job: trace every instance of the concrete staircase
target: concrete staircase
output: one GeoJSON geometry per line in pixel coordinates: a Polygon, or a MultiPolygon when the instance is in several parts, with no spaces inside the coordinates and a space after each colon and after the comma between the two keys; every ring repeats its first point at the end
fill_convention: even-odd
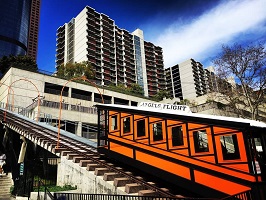
{"type": "Polygon", "coordinates": [[[9,175],[4,174],[0,174],[0,200],[7,200],[14,199],[11,196],[10,192],[10,188],[13,184],[13,179],[12,181],[11,173],[7,174],[9,175]]]}

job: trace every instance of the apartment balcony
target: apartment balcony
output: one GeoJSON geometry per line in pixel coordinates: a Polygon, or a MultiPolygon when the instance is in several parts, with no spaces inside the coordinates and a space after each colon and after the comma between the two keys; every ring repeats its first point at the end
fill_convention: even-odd
{"type": "Polygon", "coordinates": [[[153,72],[156,73],[157,71],[155,67],[149,67],[149,65],[146,69],[147,73],[149,72],[153,72]]]}
{"type": "Polygon", "coordinates": [[[59,53],[64,51],[65,47],[66,46],[62,46],[62,47],[56,49],[56,53],[57,51],[59,53]]]}
{"type": "Polygon", "coordinates": [[[155,78],[155,75],[150,73],[147,73],[147,78],[150,79],[155,78]]]}
{"type": "Polygon", "coordinates": [[[157,76],[158,80],[165,80],[166,76],[162,75],[159,75],[157,76]]]}
{"type": "Polygon", "coordinates": [[[65,34],[65,27],[61,28],[59,28],[56,33],[56,37],[57,36],[65,34]]]}
{"type": "Polygon", "coordinates": [[[89,34],[93,36],[94,38],[95,32],[94,27],[93,29],[91,28],[86,30],[88,33],[89,34]]]}
{"type": "Polygon", "coordinates": [[[59,34],[57,35],[56,40],[56,41],[65,40],[65,32],[61,34],[59,34]]]}
{"type": "Polygon", "coordinates": [[[109,57],[110,54],[110,47],[107,45],[109,44],[103,43],[102,42],[103,46],[102,44],[102,50],[106,53],[107,53],[109,57]]]}
{"type": "Polygon", "coordinates": [[[59,61],[57,62],[64,61],[64,55],[60,56],[56,55],[55,58],[56,56],[56,62],[59,61]]]}
{"type": "Polygon", "coordinates": [[[148,83],[151,85],[155,85],[153,84],[157,85],[157,79],[155,78],[150,78],[152,79],[148,79],[148,83]]]}
{"type": "Polygon", "coordinates": [[[110,73],[110,76],[115,78],[116,77],[116,73],[110,73]]]}
{"type": "Polygon", "coordinates": [[[127,81],[125,80],[118,80],[118,82],[117,80],[118,84],[124,84],[122,85],[126,84],[127,81]]]}
{"type": "Polygon", "coordinates": [[[127,79],[131,79],[129,80],[134,81],[136,80],[136,77],[134,76],[127,76],[127,79]]]}
{"type": "Polygon", "coordinates": [[[123,52],[117,51],[116,50],[116,54],[123,57],[123,52]]]}
{"type": "Polygon", "coordinates": [[[111,40],[109,40],[109,42],[110,48],[111,48],[115,49],[115,45],[113,41],[111,40]]]}
{"type": "Polygon", "coordinates": [[[103,19],[102,18],[101,23],[102,27],[108,29],[109,29],[110,25],[109,22],[103,19]]]}
{"type": "Polygon", "coordinates": [[[64,51],[62,52],[60,52],[56,54],[56,58],[59,59],[64,57],[64,51]]]}
{"type": "Polygon", "coordinates": [[[89,23],[85,24],[87,25],[87,30],[86,28],[87,32],[91,30],[94,30],[94,34],[95,32],[95,23],[89,23]]]}
{"type": "Polygon", "coordinates": [[[58,35],[65,32],[65,25],[62,26],[57,29],[57,34],[55,35],[58,35]]]}
{"type": "Polygon", "coordinates": [[[156,94],[157,90],[157,86],[156,88],[154,87],[150,87],[148,88],[149,92],[155,92],[156,94]]]}
{"type": "Polygon", "coordinates": [[[102,80],[102,77],[97,75],[95,75],[96,82],[97,81],[98,81],[102,80]]]}
{"type": "Polygon", "coordinates": [[[90,58],[95,59],[95,54],[93,53],[88,53],[87,56],[87,58],[92,59],[90,58]]]}
{"type": "Polygon", "coordinates": [[[164,72],[165,74],[164,69],[158,69],[157,67],[157,75],[158,75],[164,76],[164,72]]]}
{"type": "Polygon", "coordinates": [[[99,60],[103,60],[101,58],[101,56],[95,56],[95,59],[99,60]]]}
{"type": "Polygon", "coordinates": [[[93,17],[94,19],[95,15],[95,11],[91,8],[88,7],[88,9],[87,7],[88,11],[86,13],[88,17],[93,17]]]}
{"type": "Polygon", "coordinates": [[[56,43],[58,44],[66,42],[65,41],[65,36],[61,37],[57,37],[56,39],[56,43]]]}
{"type": "Polygon", "coordinates": [[[92,57],[88,58],[90,57],[87,56],[88,61],[92,64],[93,68],[96,64],[97,66],[95,59],[92,57]]]}

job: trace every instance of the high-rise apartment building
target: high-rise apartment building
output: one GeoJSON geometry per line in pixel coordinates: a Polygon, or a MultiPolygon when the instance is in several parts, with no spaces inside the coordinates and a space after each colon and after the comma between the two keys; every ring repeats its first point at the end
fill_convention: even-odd
{"type": "Polygon", "coordinates": [[[96,73],[96,83],[102,85],[116,84],[114,85],[122,84],[128,87],[136,83],[142,87],[145,96],[153,96],[160,90],[165,88],[165,83],[163,57],[162,48],[144,40],[143,31],[138,29],[131,33],[124,29],[119,28],[111,18],[104,14],[96,12],[93,8],[87,6],[74,18],[70,21],[57,29],[56,66],[70,62],[70,63],[88,61],[92,64],[96,73]]]}
{"type": "MultiPolygon", "coordinates": [[[[219,81],[220,80],[222,79],[220,79],[215,75],[214,68],[215,67],[211,66],[209,67],[205,69],[204,68],[205,74],[206,84],[207,92],[219,92],[219,87],[218,89],[219,81]]],[[[224,84],[225,83],[225,81],[221,81],[219,82],[224,82],[224,83],[221,84],[224,84]]]]}
{"type": "Polygon", "coordinates": [[[39,20],[40,4],[40,0],[1,0],[0,5],[0,58],[4,56],[15,55],[28,55],[36,59],[37,53],[37,46],[38,34],[39,20]]]}
{"type": "Polygon", "coordinates": [[[203,66],[200,62],[196,62],[193,58],[183,62],[172,67],[166,69],[166,81],[167,91],[169,91],[172,95],[172,97],[176,98],[180,98],[180,100],[189,99],[193,99],[199,96],[201,96],[207,93],[207,86],[205,70],[204,71],[203,66]]]}
{"type": "Polygon", "coordinates": [[[41,0],[32,0],[31,4],[31,8],[30,17],[28,38],[27,55],[31,57],[36,60],[37,60],[38,44],[39,23],[40,19],[40,8],[41,0]]]}

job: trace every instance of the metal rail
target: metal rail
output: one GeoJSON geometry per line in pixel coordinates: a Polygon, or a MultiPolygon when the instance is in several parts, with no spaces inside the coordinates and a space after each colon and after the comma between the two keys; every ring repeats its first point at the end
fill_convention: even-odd
{"type": "MultiPolygon", "coordinates": [[[[98,164],[105,167],[111,171],[122,175],[141,185],[146,189],[154,191],[160,195],[164,197],[174,197],[177,196],[173,194],[147,182],[127,173],[124,171],[113,166],[112,166],[105,161],[99,160],[102,159],[110,161],[106,156],[97,152],[97,148],[95,147],[76,140],[72,138],[62,135],[60,139],[60,148],[67,149],[65,150],[83,157],[84,159],[88,159],[98,164]]],[[[52,146],[51,151],[56,148],[57,138],[57,132],[49,129],[40,125],[33,121],[28,120],[21,118],[13,113],[7,112],[7,114],[5,122],[2,121],[2,123],[11,128],[11,127],[16,131],[32,141],[38,140],[45,141],[52,146]]],[[[0,119],[3,119],[4,115],[3,110],[0,110],[0,119]]]]}

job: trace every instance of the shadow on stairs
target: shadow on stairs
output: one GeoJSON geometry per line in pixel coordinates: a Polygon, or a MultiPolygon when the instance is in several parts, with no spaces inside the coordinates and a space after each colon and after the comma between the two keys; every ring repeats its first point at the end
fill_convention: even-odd
{"type": "Polygon", "coordinates": [[[10,189],[10,188],[13,184],[12,176],[10,172],[8,175],[4,174],[0,174],[0,200],[5,200],[16,199],[12,197],[11,198],[10,189]]]}

